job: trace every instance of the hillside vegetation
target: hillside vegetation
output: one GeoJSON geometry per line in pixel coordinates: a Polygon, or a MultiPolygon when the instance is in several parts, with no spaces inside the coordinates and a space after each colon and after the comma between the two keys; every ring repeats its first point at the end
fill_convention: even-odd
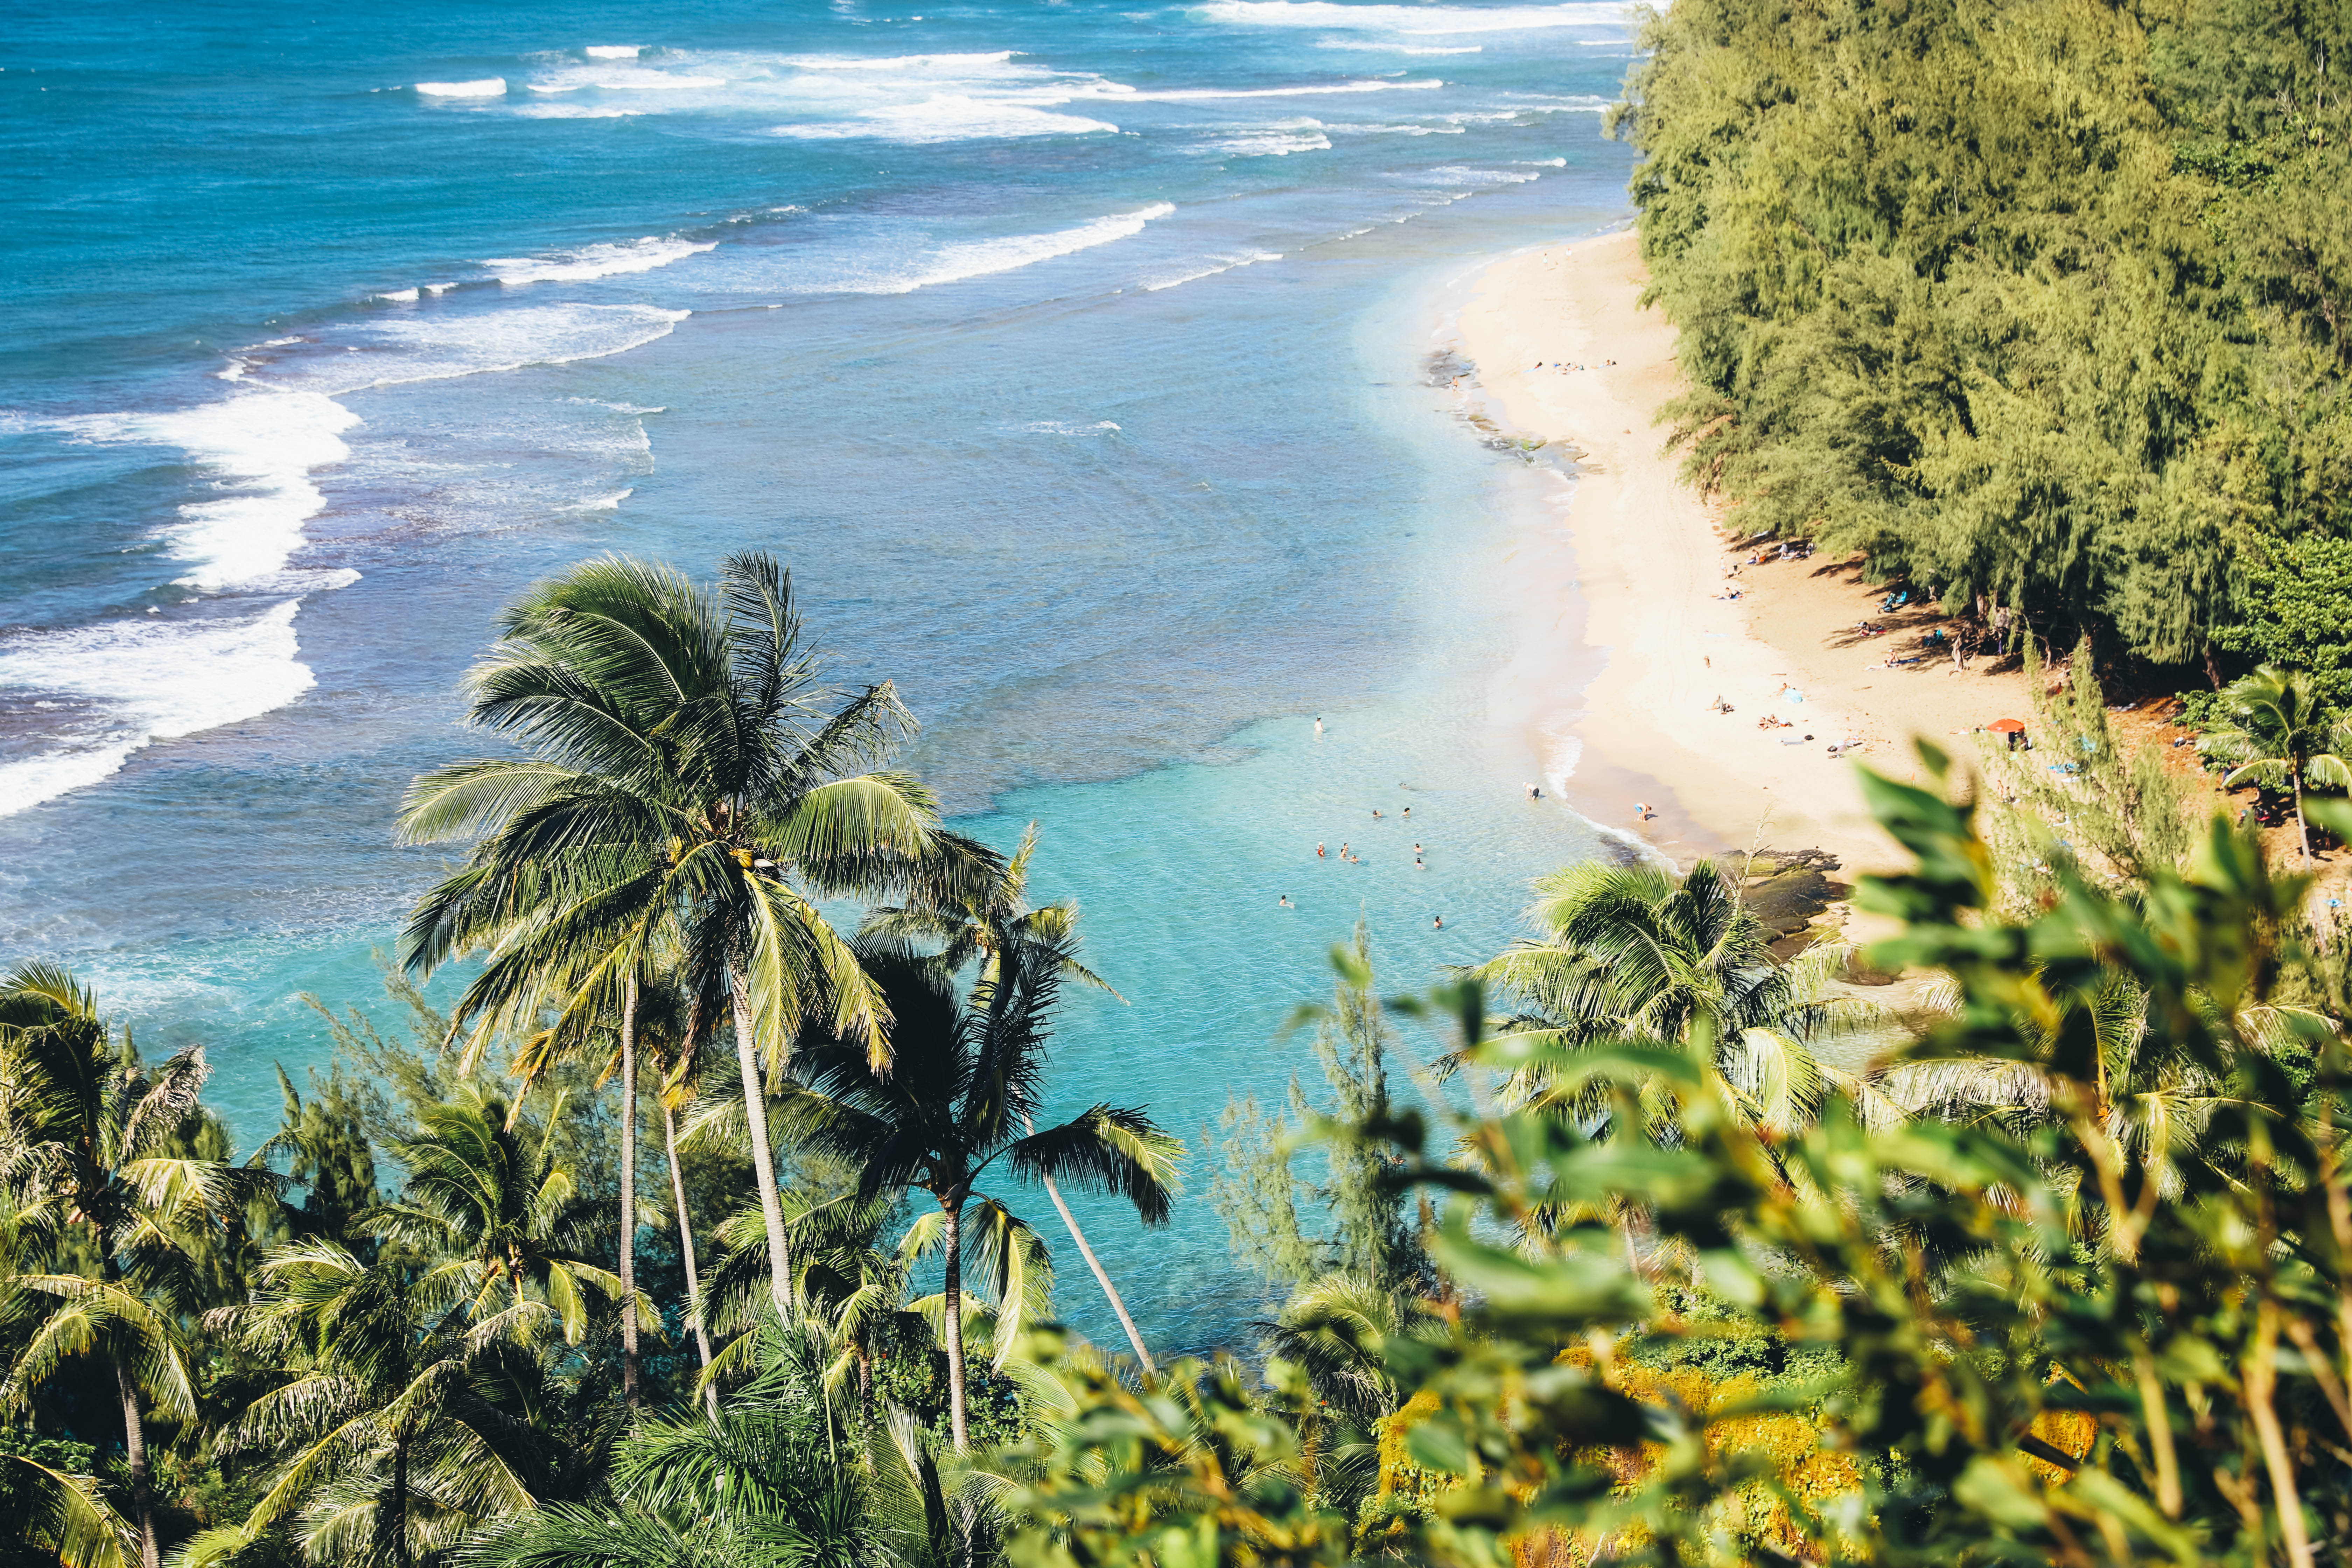
{"type": "Polygon", "coordinates": [[[1653,19],[1613,125],[1643,156],[1633,190],[1655,296],[1679,327],[1693,392],[1678,407],[1695,476],[1736,498],[1756,527],[1865,552],[1875,569],[1933,588],[1952,611],[2011,608],[2057,647],[2090,633],[2105,655],[2129,654],[2212,687],[2260,661],[2309,668],[2334,705],[2352,697],[2352,161],[2344,74],[2352,49],[2352,6],[2285,0],[2062,0],[2005,5],[1979,0],[1681,0],[1653,19]]]}

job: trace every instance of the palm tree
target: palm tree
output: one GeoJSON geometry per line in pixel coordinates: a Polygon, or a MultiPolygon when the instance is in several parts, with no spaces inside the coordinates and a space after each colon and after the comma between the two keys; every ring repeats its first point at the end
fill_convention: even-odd
{"type": "Polygon", "coordinates": [[[143,1568],[157,1568],[152,1486],[142,1414],[142,1394],[168,1419],[192,1420],[196,1407],[171,1289],[188,1277],[194,1228],[237,1198],[241,1184],[225,1165],[173,1152],[174,1139],[193,1118],[207,1068],[200,1047],[180,1053],[150,1073],[127,1036],[115,1047],[89,991],[61,967],[27,963],[0,982],[0,1094],[6,1101],[3,1174],[20,1194],[12,1225],[8,1286],[54,1300],[0,1386],[0,1405],[19,1405],[69,1356],[96,1353],[112,1369],[123,1428],[131,1504],[143,1568]],[[26,1268],[44,1241],[58,1255],[94,1255],[97,1278],[26,1268]]]}
{"type": "MultiPolygon", "coordinates": [[[[765,1082],[782,1082],[793,1041],[810,1019],[881,1056],[887,1047],[877,995],[814,901],[823,895],[880,895],[994,862],[985,850],[939,830],[933,796],[911,776],[877,767],[914,726],[887,682],[844,698],[820,684],[818,657],[803,647],[788,575],[765,554],[730,556],[715,586],[696,585],[670,567],[614,557],[585,563],[531,590],[502,616],[500,643],[467,676],[471,721],[520,742],[528,755],[455,763],[414,781],[404,802],[400,831],[409,843],[479,837],[465,866],[419,901],[404,938],[404,962],[420,974],[469,950],[489,953],[457,1012],[478,1030],[528,1035],[549,1007],[609,1009],[656,944],[675,940],[694,972],[720,977],[733,1016],[752,1163],[771,1247],[772,1294],[781,1310],[790,1299],[787,1247],[763,1102],[765,1082]]],[[[633,1099],[634,1064],[625,1005],[624,1100],[633,1099]]]]}
{"type": "MultiPolygon", "coordinates": [[[[957,898],[927,905],[877,908],[861,927],[864,937],[882,941],[932,940],[940,943],[940,960],[952,972],[978,960],[982,979],[993,979],[999,954],[1015,945],[1045,943],[1062,948],[1061,975],[1118,997],[1115,988],[1076,958],[1077,906],[1067,900],[1032,909],[1026,899],[1026,880],[1039,837],[1034,820],[1002,871],[957,898]]],[[[1147,1374],[1156,1371],[1155,1364],[1120,1294],[1092,1249],[1057,1185],[1048,1177],[1040,1182],[1118,1320],[1147,1374]]]]}
{"type": "Polygon", "coordinates": [[[938,962],[885,950],[866,954],[869,972],[889,1011],[893,1068],[884,1073],[861,1041],[813,1038],[801,1054],[808,1093],[791,1103],[792,1125],[814,1152],[838,1157],[856,1168],[862,1194],[922,1190],[942,1215],[943,1306],[952,1438],[959,1453],[968,1449],[962,1273],[967,1250],[992,1266],[1000,1302],[1018,1297],[1013,1271],[1028,1252],[1028,1226],[980,1185],[998,1162],[1017,1180],[1048,1178],[1126,1198],[1148,1225],[1166,1223],[1181,1143],[1158,1129],[1141,1110],[1097,1105],[1067,1121],[1039,1131],[1025,1131],[1039,1107],[1050,1019],[1068,952],[1066,942],[1039,939],[1001,950],[993,974],[960,998],[950,974],[938,962]]]}
{"type": "Polygon", "coordinates": [[[707,1415],[680,1414],[649,1420],[621,1440],[614,1456],[612,1499],[596,1504],[551,1507],[488,1536],[467,1556],[478,1568],[950,1568],[973,1522],[986,1511],[974,1483],[948,1481],[902,1412],[862,1443],[836,1417],[822,1389],[821,1348],[800,1328],[782,1325],[772,1314],[752,1337],[754,1376],[707,1415]]]}
{"type": "Polygon", "coordinates": [[[552,1123],[535,1144],[511,1123],[506,1105],[466,1085],[447,1102],[420,1109],[416,1132],[394,1143],[394,1153],[409,1174],[400,1196],[362,1216],[362,1229],[445,1258],[434,1274],[453,1282],[472,1318],[528,1341],[552,1317],[569,1343],[580,1343],[587,1320],[586,1291],[591,1289],[631,1310],[643,1307],[624,1293],[619,1279],[584,1260],[571,1244],[585,1222],[572,1176],[551,1158],[552,1123]]]}
{"type": "MultiPolygon", "coordinates": [[[[1711,861],[1701,861],[1682,878],[1654,865],[1580,864],[1539,879],[1528,917],[1539,931],[1469,973],[1516,1005],[1494,1039],[1507,1049],[1513,1039],[1574,1047],[1627,1039],[1682,1043],[1706,1019],[1717,1042],[1714,1067],[1728,1100],[1760,1127],[1783,1131],[1809,1120],[1831,1085],[1877,1104],[1861,1079],[1821,1059],[1818,1047],[1885,1030],[1893,1021],[1876,1005],[1838,994],[1832,984],[1847,954],[1836,944],[1817,945],[1786,966],[1771,960],[1769,931],[1743,906],[1737,886],[1711,861]]],[[[1524,1076],[1513,1090],[1530,1104],[1553,1098],[1549,1082],[1524,1076]]],[[[1596,1115],[1600,1106],[1577,1100],[1557,1104],[1567,1115],[1596,1115]]]]}
{"type": "Polygon", "coordinates": [[[225,1561],[298,1510],[304,1513],[304,1555],[312,1562],[410,1567],[421,1549],[429,1554],[452,1544],[481,1522],[530,1509],[533,1501],[510,1419],[482,1396],[479,1386],[496,1363],[519,1359],[509,1342],[467,1329],[467,1282],[458,1272],[433,1267],[396,1246],[370,1265],[331,1241],[311,1241],[279,1249],[261,1265],[254,1302],[211,1314],[208,1322],[234,1332],[243,1349],[278,1369],[282,1383],[248,1405],[227,1436],[228,1448],[266,1448],[283,1456],[243,1525],[205,1531],[189,1544],[187,1568],[225,1561]]]}
{"type": "Polygon", "coordinates": [[[2313,862],[2304,802],[2305,784],[2352,789],[2352,725],[2325,708],[2306,671],[2267,664],[2224,688],[2220,695],[2222,716],[2200,743],[2200,752],[2229,766],[2222,784],[2226,790],[2249,778],[2267,788],[2291,790],[2304,862],[2313,862]]]}
{"type": "Polygon", "coordinates": [[[23,1453],[0,1452],[0,1495],[14,1504],[17,1516],[8,1527],[14,1538],[4,1544],[26,1547],[67,1568],[128,1568],[137,1549],[137,1534],[106,1500],[94,1477],[61,1470],[23,1453]]]}

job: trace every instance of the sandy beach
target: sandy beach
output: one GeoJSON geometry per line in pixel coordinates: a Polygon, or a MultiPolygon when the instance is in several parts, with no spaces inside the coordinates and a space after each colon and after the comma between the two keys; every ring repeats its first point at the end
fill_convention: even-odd
{"type": "Polygon", "coordinates": [[[1931,608],[1879,612],[1886,590],[1864,583],[1858,563],[1826,555],[1755,564],[1730,547],[1740,537],[1736,511],[1683,484],[1659,410],[1686,388],[1676,365],[1675,327],[1638,301],[1648,279],[1629,232],[1511,254],[1481,274],[1459,319],[1462,356],[1474,363],[1485,414],[1507,429],[1580,453],[1568,519],[1586,643],[1601,669],[1583,692],[1558,694],[1571,711],[1545,735],[1555,790],[1604,826],[1632,828],[1679,860],[1754,847],[1828,849],[1851,871],[1889,867],[1897,852],[1864,812],[1853,756],[1902,778],[1916,773],[1912,737],[1924,734],[1966,760],[1977,754],[1974,731],[1999,718],[2028,716],[2022,676],[1980,658],[1965,672],[1927,635],[1944,622],[1931,608]]]}

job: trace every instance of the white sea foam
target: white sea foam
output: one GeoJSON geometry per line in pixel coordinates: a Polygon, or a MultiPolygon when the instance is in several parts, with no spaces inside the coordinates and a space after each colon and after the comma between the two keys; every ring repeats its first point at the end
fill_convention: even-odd
{"type": "Polygon", "coordinates": [[[1448,56],[1483,52],[1484,46],[1419,46],[1368,40],[1326,39],[1318,42],[1317,47],[1321,48],[1365,52],[1372,51],[1402,54],[1409,56],[1448,56]]]}
{"type": "Polygon", "coordinates": [[[592,88],[607,90],[682,90],[727,87],[727,78],[703,75],[677,75],[651,68],[575,67],[551,79],[529,82],[529,90],[545,95],[592,88]]]}
{"type": "Polygon", "coordinates": [[[1285,156],[1297,153],[1330,150],[1331,145],[1323,125],[1315,119],[1301,117],[1247,128],[1231,127],[1225,129],[1241,132],[1188,150],[1199,153],[1227,157],[1285,156]]]}
{"type": "Polygon", "coordinates": [[[1517,31],[1570,26],[1628,26],[1633,17],[1631,5],[1612,3],[1498,7],[1339,4],[1330,0],[1213,0],[1199,9],[1216,21],[1246,25],[1383,31],[1417,36],[1517,31]]]}
{"type": "Polygon", "coordinates": [[[1122,101],[1162,101],[1171,102],[1352,94],[1391,90],[1433,89],[1445,86],[1441,79],[1410,80],[1360,79],[1350,82],[1265,89],[1216,89],[1148,90],[1123,89],[1120,94],[1122,101]]]}
{"type": "Polygon", "coordinates": [[[517,116],[541,119],[603,119],[637,116],[644,111],[635,108],[614,105],[589,105],[558,102],[536,102],[524,104],[515,110],[517,116]]]}
{"type": "Polygon", "coordinates": [[[415,89],[420,96],[461,99],[503,96],[508,89],[504,78],[491,78],[460,82],[420,82],[415,85],[415,89]]]}
{"type": "Polygon", "coordinates": [[[299,602],[289,599],[250,619],[121,620],[67,630],[23,634],[0,643],[0,690],[74,699],[90,710],[53,749],[0,765],[0,816],[12,814],[114,774],[135,752],[149,743],[249,719],[291,701],[316,682],[299,658],[293,621],[299,602]]]}
{"type": "Polygon", "coordinates": [[[642,54],[644,46],[586,46],[583,52],[586,58],[593,59],[635,59],[642,54]]]}
{"type": "Polygon", "coordinates": [[[804,70],[965,70],[982,66],[1005,64],[1014,58],[1015,51],[1007,50],[983,53],[952,53],[872,58],[833,56],[786,56],[786,63],[804,70]]]}
{"type": "Polygon", "coordinates": [[[1393,176],[1412,183],[1425,183],[1450,185],[1493,186],[1528,183],[1542,178],[1539,174],[1457,166],[1443,166],[1418,173],[1393,176]]]}
{"type": "Polygon", "coordinates": [[[880,274],[860,270],[808,279],[792,285],[793,292],[904,293],[975,277],[1007,271],[1140,234],[1149,223],[1174,213],[1173,205],[1161,203],[1128,214],[1107,216],[1073,228],[1047,233],[961,242],[945,246],[904,271],[880,274]]]}
{"type": "Polygon", "coordinates": [[[1102,121],[1049,111],[1017,103],[948,94],[912,104],[879,106],[861,111],[856,121],[776,126],[774,135],[810,140],[870,138],[905,144],[927,144],[957,141],[1117,132],[1118,126],[1102,121]]]}
{"type": "Polygon", "coordinates": [[[647,271],[716,247],[716,242],[697,242],[648,236],[634,241],[597,244],[541,258],[485,259],[480,265],[505,286],[547,281],[582,281],[610,276],[647,271]]]}
{"type": "Polygon", "coordinates": [[[465,312],[390,316],[352,323],[341,335],[352,340],[320,347],[342,352],[305,353],[271,364],[274,379],[337,396],[367,388],[516,370],[530,365],[561,363],[626,352],[666,336],[691,311],[639,305],[596,305],[568,303],[465,312]]]}
{"type": "Polygon", "coordinates": [[[1059,421],[1043,421],[1027,424],[1022,427],[1027,433],[1064,435],[1088,435],[1099,432],[1118,432],[1122,428],[1117,423],[1106,420],[1088,425],[1080,425],[1059,421]]]}
{"type": "Polygon", "coordinates": [[[192,567],[179,582],[204,592],[257,585],[279,575],[303,542],[303,524],[325,506],[311,470],[342,462],[350,453],[341,436],[360,419],[330,397],[309,392],[273,390],[244,394],[184,410],[83,416],[56,422],[76,440],[96,444],[174,446],[205,472],[219,498],[182,506],[180,521],[162,531],[175,557],[192,567]]]}
{"type": "Polygon", "coordinates": [[[414,287],[404,289],[382,292],[373,297],[379,300],[391,302],[415,302],[419,298],[419,289],[414,287]]]}
{"type": "Polygon", "coordinates": [[[1210,258],[1215,265],[1142,285],[1143,291],[1160,291],[1255,264],[1282,259],[1282,253],[1255,251],[1236,256],[1216,256],[1210,258]]]}
{"type": "Polygon", "coordinates": [[[1330,133],[1346,135],[1396,134],[1418,136],[1435,134],[1465,134],[1465,127],[1455,123],[1431,125],[1408,123],[1397,124],[1361,122],[1327,122],[1327,129],[1330,133]]]}

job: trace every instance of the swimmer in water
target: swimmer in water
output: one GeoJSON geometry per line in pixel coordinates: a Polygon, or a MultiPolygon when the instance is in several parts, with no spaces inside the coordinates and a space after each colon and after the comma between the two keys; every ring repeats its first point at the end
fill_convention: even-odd
{"type": "Polygon", "coordinates": [[[1381,819],[1382,816],[1381,812],[1377,808],[1372,808],[1371,813],[1371,816],[1376,820],[1381,819]]]}
{"type": "Polygon", "coordinates": [[[1323,721],[1318,715],[1315,721],[1315,732],[1318,737],[1321,736],[1325,731],[1323,721]]]}
{"type": "Polygon", "coordinates": [[[1412,809],[1409,805],[1401,812],[1403,818],[1409,819],[1412,809]]]}
{"type": "Polygon", "coordinates": [[[1417,858],[1423,853],[1423,846],[1417,840],[1413,846],[1413,851],[1417,858]]]}
{"type": "Polygon", "coordinates": [[[1285,908],[1295,908],[1291,901],[1285,893],[1279,899],[1279,906],[1285,908]]]}
{"type": "Polygon", "coordinates": [[[1434,930],[1443,930],[1444,926],[1442,915],[1433,916],[1433,925],[1434,930]]]}
{"type": "Polygon", "coordinates": [[[1318,842],[1316,848],[1316,853],[1318,858],[1328,858],[1325,843],[1318,842]]]}
{"type": "Polygon", "coordinates": [[[1339,857],[1344,860],[1352,858],[1351,851],[1349,844],[1344,840],[1339,857]]]}

